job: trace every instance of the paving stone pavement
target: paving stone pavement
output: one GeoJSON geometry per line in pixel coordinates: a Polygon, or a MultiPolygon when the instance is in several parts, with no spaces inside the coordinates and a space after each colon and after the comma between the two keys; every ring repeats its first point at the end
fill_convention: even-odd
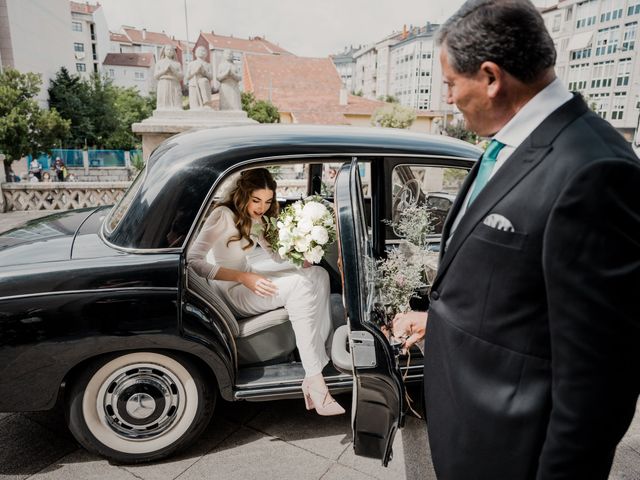
{"type": "MultiPolygon", "coordinates": [[[[302,399],[259,403],[219,401],[213,420],[199,440],[187,450],[165,461],[136,466],[118,466],[87,452],[78,445],[68,431],[64,422],[64,414],[60,405],[51,411],[30,413],[0,413],[0,480],[68,480],[102,479],[119,480],[170,480],[223,479],[282,480],[295,479],[350,480],[381,479],[434,480],[435,476],[429,455],[424,421],[408,417],[406,427],[396,435],[393,460],[387,468],[381,466],[379,461],[354,456],[349,414],[337,417],[321,417],[305,410],[302,399]]],[[[640,415],[638,407],[633,423],[617,449],[610,480],[640,480],[640,415]]],[[[0,232],[12,228],[25,220],[48,214],[41,211],[0,214],[0,232]]],[[[350,403],[350,396],[342,395],[337,398],[346,408],[350,403]]]]}

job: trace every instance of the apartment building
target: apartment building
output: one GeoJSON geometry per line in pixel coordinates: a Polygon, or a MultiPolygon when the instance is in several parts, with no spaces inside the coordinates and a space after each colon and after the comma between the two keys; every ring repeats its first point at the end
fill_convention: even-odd
{"type": "Polygon", "coordinates": [[[102,62],[109,50],[109,32],[103,9],[99,4],[82,3],[70,1],[71,21],[70,27],[72,34],[73,49],[75,68],[70,72],[75,72],[86,80],[93,74],[98,74],[102,69],[102,62]]]}
{"type": "Polygon", "coordinates": [[[630,140],[638,126],[640,91],[640,64],[636,53],[640,46],[637,42],[638,23],[640,19],[640,0],[562,0],[556,5],[543,10],[542,15],[555,43],[558,56],[556,66],[557,74],[572,91],[580,91],[592,108],[630,140]]]}
{"type": "Polygon", "coordinates": [[[130,52],[132,53],[109,53],[105,58],[103,64],[103,71],[112,81],[114,85],[125,87],[133,87],[137,89],[141,95],[146,96],[157,87],[153,72],[155,65],[155,59],[152,53],[130,52]]]}
{"type": "Polygon", "coordinates": [[[355,68],[356,68],[356,62],[354,56],[357,51],[361,49],[361,46],[356,47],[350,46],[340,53],[335,55],[331,55],[330,57],[336,68],[340,76],[344,88],[349,92],[353,92],[355,68]]]}
{"type": "Polygon", "coordinates": [[[405,34],[401,40],[390,48],[390,70],[391,94],[399,100],[400,104],[420,110],[442,110],[444,101],[442,83],[442,76],[435,39],[435,34],[439,25],[427,23],[427,25],[413,29],[405,34]]]}
{"type": "Polygon", "coordinates": [[[353,55],[356,64],[353,79],[353,91],[363,95],[364,97],[374,99],[384,97],[391,94],[390,75],[390,56],[391,48],[403,38],[403,33],[394,32],[381,40],[375,43],[362,48],[353,55]]]}
{"type": "Polygon", "coordinates": [[[3,67],[11,67],[23,72],[32,72],[40,74],[42,78],[42,88],[37,98],[41,106],[46,107],[48,98],[47,90],[51,79],[54,78],[59,69],[64,66],[71,72],[75,71],[75,64],[72,46],[72,28],[69,0],[0,0],[0,56],[3,67]]]}

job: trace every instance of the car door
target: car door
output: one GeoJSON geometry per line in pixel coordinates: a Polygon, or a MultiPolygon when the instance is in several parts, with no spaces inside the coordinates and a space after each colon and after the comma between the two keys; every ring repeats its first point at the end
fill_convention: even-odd
{"type": "Polygon", "coordinates": [[[358,161],[355,157],[351,163],[343,165],[336,180],[334,199],[337,211],[338,237],[342,266],[343,296],[348,318],[348,337],[354,381],[352,411],[352,425],[355,451],[357,455],[381,459],[383,465],[387,465],[392,456],[392,444],[397,429],[403,425],[405,390],[394,351],[380,327],[383,317],[375,307],[375,288],[369,262],[373,262],[369,235],[366,227],[361,183],[358,167],[358,161]]]}

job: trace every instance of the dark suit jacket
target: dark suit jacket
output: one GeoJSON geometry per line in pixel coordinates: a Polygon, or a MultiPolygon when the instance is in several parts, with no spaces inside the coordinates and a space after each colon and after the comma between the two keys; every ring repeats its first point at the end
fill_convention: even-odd
{"type": "MultiPolygon", "coordinates": [[[[578,95],[551,114],[499,169],[462,218],[442,256],[439,271],[432,288],[425,349],[425,387],[428,430],[435,471],[441,480],[606,479],[617,445],[633,417],[639,391],[640,313],[640,163],[624,139],[606,122],[590,111],[578,95]],[[516,232],[500,231],[483,224],[483,219],[494,212],[511,220],[516,232]]],[[[444,227],[442,246],[447,242],[452,222],[478,169],[476,164],[462,188],[444,227]]]]}

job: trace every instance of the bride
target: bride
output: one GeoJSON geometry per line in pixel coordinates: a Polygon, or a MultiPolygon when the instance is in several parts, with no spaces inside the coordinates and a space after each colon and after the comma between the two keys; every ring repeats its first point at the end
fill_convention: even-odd
{"type": "Polygon", "coordinates": [[[325,350],[325,343],[331,331],[329,276],[323,268],[314,266],[300,269],[292,268],[275,272],[254,271],[248,263],[247,257],[259,243],[278,263],[283,261],[270,247],[262,233],[265,223],[264,217],[276,217],[279,208],[276,199],[276,182],[267,169],[259,168],[244,171],[226,198],[214,207],[187,256],[187,262],[200,276],[220,282],[227,303],[239,316],[246,317],[283,307],[288,311],[305,375],[302,386],[307,409],[315,408],[317,413],[324,416],[341,414],[346,411],[331,397],[321,372],[329,360],[325,350]],[[211,249],[216,264],[207,263],[206,256],[211,249]]]}

